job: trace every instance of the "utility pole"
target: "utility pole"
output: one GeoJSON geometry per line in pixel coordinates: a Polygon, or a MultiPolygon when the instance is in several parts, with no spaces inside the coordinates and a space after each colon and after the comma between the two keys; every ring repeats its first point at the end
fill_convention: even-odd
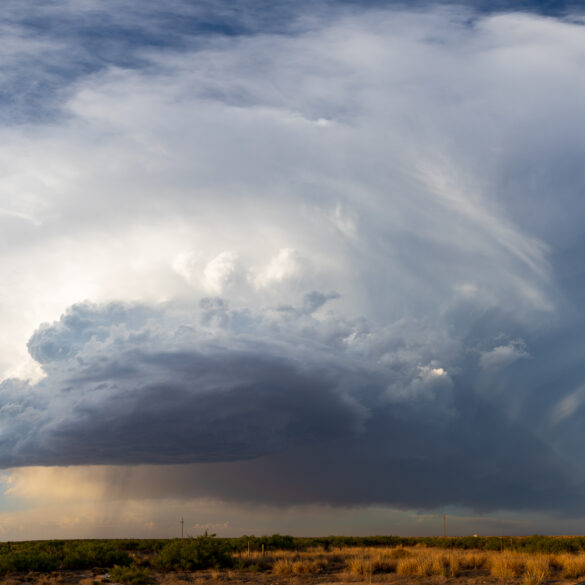
{"type": "Polygon", "coordinates": [[[443,537],[446,538],[446,514],[444,514],[443,517],[443,537]]]}
{"type": "Polygon", "coordinates": [[[184,536],[184,520],[182,517],[180,522],[181,524],[181,537],[183,540],[184,536]]]}

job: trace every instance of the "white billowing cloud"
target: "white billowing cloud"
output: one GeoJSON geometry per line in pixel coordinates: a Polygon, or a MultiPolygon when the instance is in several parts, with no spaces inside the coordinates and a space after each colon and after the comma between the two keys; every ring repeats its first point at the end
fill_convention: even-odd
{"type": "Polygon", "coordinates": [[[523,340],[514,340],[504,345],[499,345],[488,351],[481,352],[480,359],[480,364],[483,369],[488,370],[498,370],[508,366],[522,359],[527,359],[531,357],[527,350],[523,340]]]}
{"type": "MultiPolygon", "coordinates": [[[[394,322],[406,313],[440,319],[444,307],[459,303],[453,296],[455,283],[473,282],[478,309],[501,307],[526,324],[536,312],[554,312],[557,295],[548,260],[561,217],[543,227],[536,214],[521,216],[515,211],[536,198],[542,207],[548,195],[531,181],[525,190],[513,169],[537,148],[533,139],[521,139],[546,108],[558,105],[558,93],[549,91],[551,77],[563,84],[563,114],[547,120],[543,128],[550,153],[573,138],[567,120],[580,118],[583,108],[578,27],[561,22],[524,15],[485,16],[472,27],[455,12],[446,9],[413,14],[403,11],[363,12],[319,22],[309,31],[287,36],[261,35],[211,41],[196,50],[144,52],[142,56],[152,66],[130,70],[114,67],[75,81],[60,106],[68,116],[57,124],[1,128],[3,246],[0,267],[7,280],[0,315],[7,330],[0,366],[5,373],[27,360],[23,345],[39,322],[55,319],[67,306],[85,299],[100,301],[124,299],[156,302],[190,294],[224,294],[248,305],[283,304],[312,289],[341,292],[340,307],[349,314],[394,322]],[[554,50],[535,71],[520,58],[543,33],[554,50]],[[510,121],[521,110],[516,126],[510,121]]],[[[578,228],[562,217],[562,237],[578,228]]],[[[556,158],[543,162],[554,175],[556,158]]]]}
{"type": "Polygon", "coordinates": [[[422,402],[431,401],[436,414],[444,417],[452,407],[452,395],[453,381],[445,369],[434,364],[429,365],[415,367],[415,373],[406,385],[402,379],[400,384],[393,383],[389,387],[389,391],[388,396],[392,402],[422,402]]]}
{"type": "Polygon", "coordinates": [[[172,263],[172,269],[189,284],[194,285],[198,283],[202,266],[202,260],[201,255],[193,251],[188,251],[177,254],[172,263]]]}
{"type": "Polygon", "coordinates": [[[275,284],[279,284],[300,274],[302,270],[302,266],[303,262],[298,252],[293,248],[284,248],[279,251],[277,255],[270,259],[267,265],[259,270],[254,279],[255,286],[263,288],[275,284]]]}
{"type": "Polygon", "coordinates": [[[443,389],[451,390],[453,384],[451,379],[446,370],[441,367],[428,366],[418,366],[418,375],[413,381],[411,386],[414,391],[413,393],[415,398],[434,393],[438,390],[443,389]]]}
{"type": "Polygon", "coordinates": [[[223,293],[225,288],[234,280],[237,270],[238,255],[231,251],[224,251],[217,256],[208,263],[203,271],[204,285],[210,294],[215,295],[219,295],[223,293]]]}
{"type": "Polygon", "coordinates": [[[446,371],[442,368],[438,367],[432,367],[426,366],[421,368],[421,378],[428,380],[445,379],[447,375],[446,371]]]}

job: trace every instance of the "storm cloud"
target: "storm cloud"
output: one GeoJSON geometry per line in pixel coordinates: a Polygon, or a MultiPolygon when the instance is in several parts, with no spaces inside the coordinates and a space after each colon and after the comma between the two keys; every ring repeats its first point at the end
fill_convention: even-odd
{"type": "MultiPolygon", "coordinates": [[[[583,447],[584,406],[583,219],[585,90],[583,17],[564,4],[507,4],[507,10],[491,11],[480,4],[419,3],[415,5],[334,3],[266,9],[254,2],[243,12],[222,4],[173,2],[164,14],[148,1],[140,13],[113,2],[77,5],[45,3],[26,16],[12,3],[2,22],[8,34],[3,73],[9,97],[2,103],[0,155],[2,183],[0,270],[3,276],[0,405],[0,463],[1,467],[99,465],[133,470],[125,488],[137,498],[212,497],[238,502],[348,506],[380,504],[414,509],[462,506],[485,512],[502,509],[581,513],[585,494],[583,447]],[[27,78],[38,83],[20,92],[27,78]]],[[[108,469],[112,494],[117,489],[116,468],[108,469]]]]}
{"type": "MultiPolygon", "coordinates": [[[[113,465],[205,463],[161,475],[150,467],[134,472],[130,485],[134,497],[204,496],[281,505],[319,503],[338,505],[389,504],[405,507],[437,507],[446,503],[487,510],[510,506],[516,509],[554,508],[561,499],[575,511],[583,492],[582,475],[572,462],[561,458],[544,435],[529,428],[526,418],[510,416],[506,399],[481,395],[482,377],[527,356],[516,341],[462,360],[459,352],[445,353],[442,345],[434,347],[427,331],[410,324],[397,328],[378,327],[361,319],[349,322],[325,304],[338,295],[323,295],[313,291],[298,304],[255,312],[244,309],[231,310],[225,300],[205,298],[196,306],[116,304],[72,306],[58,322],[40,327],[27,343],[32,356],[42,364],[46,377],[31,387],[11,378],[3,383],[1,466],[8,467],[35,465],[113,465]],[[425,353],[430,361],[420,366],[425,353]]],[[[558,417],[571,416],[567,406],[560,409],[558,417]]]]}

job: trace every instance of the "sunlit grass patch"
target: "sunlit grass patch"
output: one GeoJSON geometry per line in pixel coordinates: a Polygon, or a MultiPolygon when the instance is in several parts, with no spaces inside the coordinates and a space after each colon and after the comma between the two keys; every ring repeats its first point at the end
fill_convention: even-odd
{"type": "Polygon", "coordinates": [[[488,559],[486,553],[474,552],[463,552],[459,554],[459,562],[461,569],[476,570],[485,568],[488,564],[488,559]]]}
{"type": "Polygon", "coordinates": [[[565,554],[556,555],[555,560],[560,566],[559,568],[562,576],[565,578],[579,578],[585,576],[585,553],[574,554],[564,553],[565,554]]]}
{"type": "Polygon", "coordinates": [[[523,580],[523,585],[540,585],[548,580],[552,576],[551,561],[549,555],[534,555],[526,558],[523,580]]]}
{"type": "Polygon", "coordinates": [[[354,552],[345,562],[346,568],[351,575],[364,577],[369,575],[381,573],[391,573],[396,572],[399,558],[403,558],[412,554],[404,551],[397,555],[395,549],[378,549],[368,550],[364,549],[363,551],[354,552]]]}
{"type": "Polygon", "coordinates": [[[413,556],[404,558],[398,560],[396,572],[400,575],[409,576],[429,576],[433,574],[433,561],[430,555],[420,552],[413,556]]]}
{"type": "Polygon", "coordinates": [[[364,577],[372,573],[372,564],[370,559],[363,556],[355,556],[349,558],[346,562],[346,566],[349,573],[352,575],[360,577],[364,577]]]}
{"type": "Polygon", "coordinates": [[[502,579],[509,579],[519,577],[523,575],[525,568],[525,556],[515,553],[503,552],[490,557],[490,574],[495,577],[502,579]]]}
{"type": "Polygon", "coordinates": [[[324,559],[308,559],[310,558],[300,559],[282,558],[276,560],[273,565],[272,570],[275,574],[282,575],[306,575],[321,572],[326,568],[328,562],[324,559]]]}

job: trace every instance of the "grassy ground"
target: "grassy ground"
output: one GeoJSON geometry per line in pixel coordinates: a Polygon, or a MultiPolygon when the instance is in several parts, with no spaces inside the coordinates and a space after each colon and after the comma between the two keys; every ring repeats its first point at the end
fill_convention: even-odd
{"type": "Polygon", "coordinates": [[[546,583],[557,585],[574,584],[585,580],[585,552],[552,554],[490,551],[450,550],[422,547],[347,548],[326,550],[316,548],[300,552],[276,551],[263,555],[259,552],[242,552],[233,554],[232,568],[177,571],[162,570],[153,566],[148,554],[136,556],[131,565],[107,571],[103,569],[65,570],[43,574],[22,572],[7,574],[0,579],[1,585],[74,585],[94,585],[103,583],[137,585],[273,585],[379,584],[412,585],[420,584],[491,585],[502,583],[517,585],[540,585],[546,583]]]}

